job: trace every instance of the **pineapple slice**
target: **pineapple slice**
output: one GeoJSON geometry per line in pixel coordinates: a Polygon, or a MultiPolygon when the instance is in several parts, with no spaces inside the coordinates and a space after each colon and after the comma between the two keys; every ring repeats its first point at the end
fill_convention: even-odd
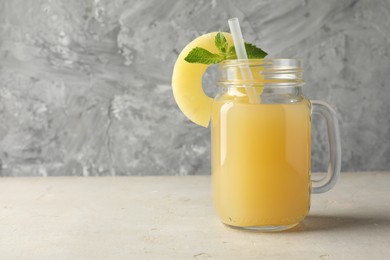
{"type": "MultiPolygon", "coordinates": [[[[174,67],[172,79],[172,87],[175,100],[180,109],[190,120],[199,125],[204,127],[208,127],[210,119],[213,99],[207,96],[204,92],[202,86],[202,79],[205,72],[209,65],[194,63],[190,63],[184,60],[187,55],[193,48],[198,47],[204,48],[212,53],[218,53],[219,51],[215,45],[215,37],[218,32],[213,32],[211,33],[205,34],[195,39],[186,46],[179,55],[174,67]]],[[[230,47],[233,45],[232,36],[228,33],[223,33],[230,47]]]]}

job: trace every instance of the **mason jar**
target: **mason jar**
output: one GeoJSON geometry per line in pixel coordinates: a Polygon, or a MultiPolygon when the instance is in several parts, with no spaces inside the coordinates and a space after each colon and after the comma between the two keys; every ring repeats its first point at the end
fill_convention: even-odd
{"type": "Polygon", "coordinates": [[[320,193],[330,190],[335,184],[340,172],[341,153],[338,122],[335,111],[325,102],[307,99],[303,94],[302,87],[304,85],[302,61],[295,59],[261,59],[257,60],[228,60],[219,64],[218,92],[213,101],[211,134],[212,144],[212,176],[214,205],[220,220],[225,224],[230,226],[267,231],[285,230],[295,226],[307,216],[310,206],[310,193],[320,193]],[[322,180],[312,180],[310,167],[311,163],[311,118],[314,113],[324,117],[327,127],[329,146],[329,169],[327,174],[322,180]]]}

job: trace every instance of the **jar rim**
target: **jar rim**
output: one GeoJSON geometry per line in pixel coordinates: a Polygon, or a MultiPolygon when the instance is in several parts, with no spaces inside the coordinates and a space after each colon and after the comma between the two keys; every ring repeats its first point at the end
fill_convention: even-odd
{"type": "Polygon", "coordinates": [[[303,60],[299,58],[266,58],[262,59],[235,59],[225,60],[220,63],[220,67],[237,66],[260,66],[278,68],[286,68],[303,69],[303,60]]]}
{"type": "Polygon", "coordinates": [[[289,59],[277,58],[275,59],[246,59],[226,60],[220,63],[219,67],[220,75],[220,80],[218,81],[218,85],[223,86],[244,86],[242,85],[251,86],[261,85],[264,87],[300,87],[304,85],[303,76],[303,63],[301,59],[289,59]],[[242,74],[244,70],[251,68],[252,75],[248,80],[236,75],[242,74]]]}

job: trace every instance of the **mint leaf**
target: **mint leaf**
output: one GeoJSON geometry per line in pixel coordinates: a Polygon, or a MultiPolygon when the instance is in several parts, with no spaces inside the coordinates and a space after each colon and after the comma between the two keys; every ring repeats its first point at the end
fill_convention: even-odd
{"type": "MultiPolygon", "coordinates": [[[[237,57],[234,46],[231,46],[229,49],[228,43],[223,33],[219,32],[215,37],[215,45],[221,53],[217,54],[214,54],[203,48],[197,47],[191,50],[187,56],[184,60],[190,63],[213,64],[219,63],[224,60],[231,59],[237,59],[237,57]]],[[[266,52],[252,44],[245,42],[245,48],[247,53],[248,59],[260,59],[264,58],[267,54],[266,52]]]]}
{"type": "Polygon", "coordinates": [[[228,43],[224,35],[220,32],[218,32],[218,33],[215,37],[215,46],[219,49],[222,54],[226,54],[225,53],[228,47],[228,43]]]}
{"type": "Polygon", "coordinates": [[[220,62],[224,60],[223,56],[219,54],[214,54],[203,48],[197,47],[193,48],[184,60],[190,63],[194,63],[211,64],[215,64],[220,62]]]}
{"type": "MultiPolygon", "coordinates": [[[[248,59],[260,59],[264,58],[267,54],[266,52],[252,44],[245,42],[245,48],[247,53],[248,59]]],[[[226,59],[237,59],[237,57],[234,46],[231,46],[228,51],[226,57],[226,59]]]]}
{"type": "Polygon", "coordinates": [[[268,55],[268,54],[261,49],[252,44],[245,42],[245,48],[247,53],[248,59],[261,59],[268,55]]]}
{"type": "Polygon", "coordinates": [[[235,51],[235,47],[233,46],[231,46],[228,51],[226,57],[226,59],[237,59],[237,56],[235,51]]]}

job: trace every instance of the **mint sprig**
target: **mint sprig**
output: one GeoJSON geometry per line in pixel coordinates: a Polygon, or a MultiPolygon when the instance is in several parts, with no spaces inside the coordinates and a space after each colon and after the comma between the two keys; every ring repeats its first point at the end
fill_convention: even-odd
{"type": "Polygon", "coordinates": [[[191,50],[189,54],[186,56],[185,60],[190,63],[194,63],[211,64],[215,64],[220,62],[224,60],[223,56],[222,56],[218,54],[214,54],[203,48],[197,47],[195,47],[195,48],[191,50]]]}
{"type": "Polygon", "coordinates": [[[215,36],[215,46],[219,49],[221,54],[227,53],[226,52],[228,48],[228,43],[224,35],[220,32],[215,36]]]}
{"type": "MultiPolygon", "coordinates": [[[[226,39],[223,33],[219,32],[215,37],[215,45],[219,51],[219,53],[212,53],[204,48],[196,47],[190,51],[188,55],[186,56],[185,60],[190,63],[213,64],[217,64],[224,60],[231,59],[237,59],[236,52],[234,46],[229,47],[226,39]]],[[[267,54],[266,52],[252,44],[245,42],[245,48],[247,53],[248,59],[260,59],[264,58],[267,54]]]]}

